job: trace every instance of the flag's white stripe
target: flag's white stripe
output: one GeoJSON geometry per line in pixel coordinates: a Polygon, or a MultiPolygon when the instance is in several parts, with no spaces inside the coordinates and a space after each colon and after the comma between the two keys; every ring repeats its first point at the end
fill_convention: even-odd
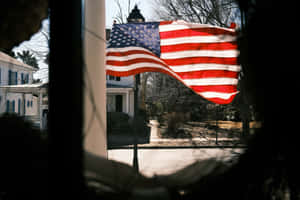
{"type": "Polygon", "coordinates": [[[212,50],[191,50],[189,51],[182,51],[166,53],[162,53],[161,56],[162,59],[178,59],[194,57],[215,57],[228,58],[237,57],[238,55],[238,51],[236,50],[224,50],[220,51],[212,50]]]}
{"type": "Polygon", "coordinates": [[[147,49],[146,49],[142,47],[138,47],[132,46],[132,47],[116,48],[108,48],[106,49],[106,53],[111,52],[115,52],[119,53],[120,52],[125,52],[135,50],[146,51],[144,52],[153,53],[147,49]]]}
{"type": "Polygon", "coordinates": [[[217,28],[211,25],[205,24],[196,24],[188,23],[190,24],[185,24],[171,23],[173,24],[159,25],[159,32],[165,32],[170,31],[181,30],[195,28],[217,28]]]}
{"type": "Polygon", "coordinates": [[[165,39],[161,39],[161,46],[172,45],[188,43],[212,43],[229,42],[236,41],[236,37],[235,36],[227,35],[215,35],[211,36],[197,36],[181,37],[165,39]]]}
{"type": "Polygon", "coordinates": [[[233,78],[203,78],[199,79],[183,79],[186,85],[193,86],[204,86],[221,85],[237,85],[238,81],[237,79],[233,78]]]}
{"type": "Polygon", "coordinates": [[[201,93],[197,93],[206,98],[220,98],[226,100],[230,98],[232,96],[238,93],[238,92],[231,93],[227,93],[213,92],[199,92],[201,93]]]}
{"type": "Polygon", "coordinates": [[[235,31],[234,29],[226,28],[219,27],[207,24],[206,24],[188,23],[184,21],[175,21],[171,24],[159,25],[159,31],[162,32],[169,31],[182,30],[187,29],[204,28],[212,28],[221,29],[233,32],[235,31]]]}
{"type": "Polygon", "coordinates": [[[142,54],[133,54],[125,56],[107,56],[106,58],[108,62],[108,60],[117,61],[128,61],[133,59],[142,58],[147,58],[152,59],[158,61],[162,63],[165,63],[162,60],[155,56],[150,55],[141,53],[142,54]]]}
{"type": "Polygon", "coordinates": [[[149,62],[139,62],[141,63],[136,63],[125,66],[118,66],[110,65],[106,65],[106,69],[118,72],[124,72],[134,70],[136,69],[148,67],[157,69],[161,69],[166,71],[170,73],[174,76],[179,80],[182,80],[178,75],[171,70],[166,67],[163,65],[158,64],[149,62]]]}
{"type": "Polygon", "coordinates": [[[137,69],[140,68],[148,67],[164,69],[165,70],[167,70],[167,68],[161,65],[149,62],[140,62],[142,63],[129,64],[131,65],[123,66],[118,66],[110,65],[106,65],[106,69],[114,71],[124,72],[137,69]]]}
{"type": "Polygon", "coordinates": [[[234,65],[216,64],[192,64],[190,65],[186,65],[172,66],[168,66],[175,72],[187,72],[194,71],[211,70],[224,70],[228,71],[239,72],[241,68],[239,65],[234,65]]]}

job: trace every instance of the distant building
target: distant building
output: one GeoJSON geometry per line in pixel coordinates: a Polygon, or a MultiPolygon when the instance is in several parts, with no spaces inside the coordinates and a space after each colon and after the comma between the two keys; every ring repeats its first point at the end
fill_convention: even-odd
{"type": "Polygon", "coordinates": [[[122,77],[116,77],[107,75],[106,79],[107,81],[107,111],[110,112],[121,112],[126,113],[133,118],[134,114],[134,89],[133,91],[134,83],[134,76],[122,77]]]}
{"type": "Polygon", "coordinates": [[[44,116],[43,115],[48,108],[45,102],[47,98],[47,84],[37,83],[39,84],[33,84],[33,73],[37,71],[38,69],[29,65],[25,64],[10,56],[0,51],[0,114],[5,113],[13,113],[33,119],[34,122],[38,123],[41,128],[45,127],[45,123],[40,123],[40,119],[44,116]]]}

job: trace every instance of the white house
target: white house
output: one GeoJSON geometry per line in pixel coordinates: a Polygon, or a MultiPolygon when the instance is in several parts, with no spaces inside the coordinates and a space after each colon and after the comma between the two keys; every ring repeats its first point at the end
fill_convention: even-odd
{"type": "Polygon", "coordinates": [[[116,77],[107,75],[106,79],[107,83],[107,87],[106,91],[107,95],[107,111],[110,112],[122,112],[126,113],[133,118],[134,114],[134,76],[122,77],[116,77]]]}
{"type": "MultiPolygon", "coordinates": [[[[43,109],[48,109],[44,106],[42,106],[43,102],[43,98],[47,92],[44,84],[32,84],[33,80],[33,73],[37,71],[38,69],[23,63],[17,60],[2,52],[0,52],[0,114],[7,112],[10,113],[16,113],[22,116],[36,119],[34,120],[38,122],[43,113],[43,109]]],[[[43,123],[40,123],[41,128],[43,123]]]]}

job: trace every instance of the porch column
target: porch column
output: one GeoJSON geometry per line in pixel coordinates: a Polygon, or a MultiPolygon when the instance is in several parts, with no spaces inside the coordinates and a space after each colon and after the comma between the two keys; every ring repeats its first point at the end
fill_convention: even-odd
{"type": "Polygon", "coordinates": [[[126,113],[129,114],[130,110],[130,102],[129,104],[130,100],[129,96],[129,92],[127,89],[126,96],[126,113]]]}
{"type": "Polygon", "coordinates": [[[43,121],[42,105],[42,103],[43,95],[41,91],[39,91],[38,102],[38,112],[40,124],[40,129],[43,129],[44,126],[43,121]]]}
{"type": "Polygon", "coordinates": [[[105,59],[105,48],[106,44],[105,29],[105,1],[93,0],[85,1],[85,15],[84,36],[84,58],[86,64],[84,68],[84,141],[84,146],[85,150],[99,156],[107,157],[106,120],[106,82],[105,59]]]}
{"type": "Polygon", "coordinates": [[[21,116],[25,116],[26,112],[26,102],[25,93],[22,93],[21,108],[21,116]]]}
{"type": "Polygon", "coordinates": [[[2,112],[6,112],[6,107],[7,93],[6,89],[0,89],[3,91],[1,91],[3,95],[2,98],[3,98],[1,103],[0,106],[0,111],[2,112]]]}

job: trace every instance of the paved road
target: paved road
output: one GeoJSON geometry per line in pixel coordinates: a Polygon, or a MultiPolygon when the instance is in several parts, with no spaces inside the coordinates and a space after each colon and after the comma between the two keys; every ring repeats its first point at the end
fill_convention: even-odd
{"type": "MultiPolygon", "coordinates": [[[[140,172],[147,176],[152,176],[155,174],[169,174],[181,169],[190,164],[196,161],[214,157],[218,159],[226,160],[237,154],[243,151],[240,149],[196,149],[192,148],[190,149],[139,149],[138,154],[139,162],[139,166],[140,172]]],[[[133,149],[115,149],[108,151],[108,158],[114,160],[126,163],[132,165],[133,155],[133,149]]]]}

